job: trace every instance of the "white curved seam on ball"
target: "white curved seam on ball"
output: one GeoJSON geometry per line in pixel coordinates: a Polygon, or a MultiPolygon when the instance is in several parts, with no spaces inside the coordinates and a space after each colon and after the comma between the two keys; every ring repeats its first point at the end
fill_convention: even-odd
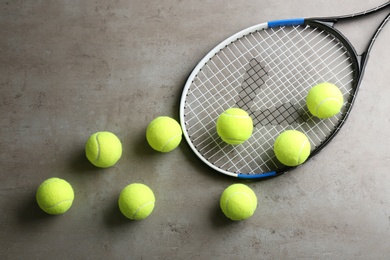
{"type": "MultiPolygon", "coordinates": [[[[229,196],[225,204],[225,208],[227,212],[228,210],[228,206],[230,198],[234,196],[235,194],[240,193],[241,193],[248,197],[251,202],[252,208],[252,212],[254,212],[254,208],[252,199],[251,198],[248,194],[241,191],[237,191],[235,192],[229,196]]],[[[227,213],[230,215],[230,212],[227,213]]]]}
{"type": "Polygon", "coordinates": [[[316,110],[316,114],[318,117],[318,111],[321,106],[323,103],[328,101],[329,100],[337,100],[340,104],[340,100],[334,97],[328,97],[330,98],[326,98],[321,101],[316,107],[315,112],[316,110]]]}
{"type": "Polygon", "coordinates": [[[299,154],[297,162],[297,164],[300,164],[300,158],[303,150],[305,146],[308,141],[309,140],[305,140],[302,144],[300,148],[299,154]]]}
{"type": "Polygon", "coordinates": [[[67,199],[69,200],[65,200],[57,203],[51,206],[47,207],[44,208],[46,209],[50,209],[59,205],[66,202],[70,202],[74,201],[71,199],[67,199]]]}
{"type": "Polygon", "coordinates": [[[95,161],[94,159],[95,164],[99,159],[100,155],[100,146],[98,137],[100,134],[98,133],[95,138],[96,139],[97,147],[97,155],[95,161]]]}
{"type": "Polygon", "coordinates": [[[61,180],[62,179],[57,179],[54,177],[50,179],[45,181],[44,185],[42,186],[45,186],[50,183],[61,180]]]}
{"type": "Polygon", "coordinates": [[[132,216],[133,220],[134,218],[141,209],[148,205],[153,203],[154,205],[154,203],[155,202],[152,201],[148,202],[144,204],[136,210],[132,216]]]}
{"type": "Polygon", "coordinates": [[[177,137],[181,135],[182,134],[177,134],[179,135],[176,135],[170,138],[164,145],[161,150],[162,151],[164,151],[164,149],[170,142],[171,141],[177,137]]]}

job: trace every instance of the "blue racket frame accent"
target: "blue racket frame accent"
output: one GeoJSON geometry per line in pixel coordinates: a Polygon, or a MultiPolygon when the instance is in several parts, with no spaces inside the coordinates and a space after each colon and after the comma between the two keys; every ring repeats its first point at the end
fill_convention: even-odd
{"type": "Polygon", "coordinates": [[[271,172],[258,174],[237,174],[237,178],[246,179],[260,179],[273,177],[277,175],[278,174],[274,171],[271,172]]]}
{"type": "Polygon", "coordinates": [[[303,25],[305,20],[304,18],[292,18],[294,19],[289,19],[277,20],[268,22],[268,27],[271,28],[284,26],[288,26],[303,25]]]}

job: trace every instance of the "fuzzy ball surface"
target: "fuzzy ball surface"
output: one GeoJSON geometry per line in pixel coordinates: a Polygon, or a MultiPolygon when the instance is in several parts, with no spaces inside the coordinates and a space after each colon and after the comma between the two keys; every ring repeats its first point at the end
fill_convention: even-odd
{"type": "Polygon", "coordinates": [[[98,132],[91,135],[88,140],[85,147],[86,156],[91,163],[96,166],[102,168],[107,168],[115,165],[122,155],[122,146],[121,142],[118,137],[114,134],[110,132],[98,132]]]}
{"type": "Polygon", "coordinates": [[[233,145],[237,145],[243,143],[251,137],[253,130],[253,123],[252,119],[245,110],[237,108],[230,108],[225,111],[218,117],[216,125],[217,125],[217,132],[221,139],[227,143],[233,145]]]}
{"type": "Polygon", "coordinates": [[[220,206],[224,214],[230,219],[236,221],[243,220],[247,219],[253,215],[257,207],[257,197],[253,190],[246,185],[242,184],[233,184],[226,188],[223,192],[220,199],[220,206]]]}
{"type": "Polygon", "coordinates": [[[148,126],[146,132],[146,137],[147,141],[152,148],[157,151],[162,152],[169,152],[175,149],[180,143],[182,139],[182,130],[178,122],[172,118],[166,116],[162,116],[154,119],[148,126]]]}
{"type": "Polygon", "coordinates": [[[289,166],[297,166],[301,164],[306,161],[306,160],[310,154],[311,147],[310,142],[307,136],[303,133],[299,131],[295,130],[287,130],[280,134],[276,139],[274,145],[274,151],[277,158],[282,164],[289,166]]]}
{"type": "Polygon", "coordinates": [[[312,115],[322,119],[332,117],[339,113],[342,107],[344,102],[343,95],[339,88],[335,85],[328,82],[318,84],[310,89],[306,98],[306,102],[308,109],[312,115]]]}
{"type": "Polygon", "coordinates": [[[155,204],[155,197],[153,191],[147,186],[143,184],[139,183],[134,183],[127,186],[121,191],[118,202],[119,208],[123,215],[128,218],[132,220],[141,220],[147,218],[152,212],[154,208],[155,204]]]}
{"type": "Polygon", "coordinates": [[[74,198],[74,192],[72,186],[68,182],[64,180],[59,178],[54,177],[48,179],[41,183],[37,190],[36,195],[36,199],[39,206],[42,210],[49,214],[54,215],[59,215],[64,213],[69,210],[72,205],[74,198]]]}

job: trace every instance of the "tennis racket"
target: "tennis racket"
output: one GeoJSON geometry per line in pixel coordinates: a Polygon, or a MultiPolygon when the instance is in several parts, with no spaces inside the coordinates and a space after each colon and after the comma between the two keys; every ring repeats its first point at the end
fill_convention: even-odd
{"type": "Polygon", "coordinates": [[[275,156],[273,149],[275,139],[282,132],[289,129],[299,130],[307,135],[312,146],[310,158],[314,156],[331,141],[343,125],[351,110],[366,66],[370,51],[377,37],[390,18],[390,1],[380,6],[360,13],[336,17],[320,18],[305,18],[280,20],[259,24],[236,33],[215,47],[199,62],[190,75],[184,87],[180,103],[180,121],[186,141],[197,156],[210,167],[224,174],[240,178],[254,179],[275,177],[295,168],[282,165],[275,156]],[[254,129],[251,138],[242,144],[234,146],[225,143],[218,135],[216,129],[216,121],[220,114],[230,107],[237,107],[246,110],[253,119],[254,129]],[[326,119],[319,119],[311,115],[307,109],[305,100],[310,87],[323,82],[331,82],[341,89],[344,99],[344,104],[339,115],[326,119]],[[377,28],[368,43],[366,50],[359,56],[348,39],[333,26],[337,23],[351,22],[373,14],[386,16],[377,28]]]}

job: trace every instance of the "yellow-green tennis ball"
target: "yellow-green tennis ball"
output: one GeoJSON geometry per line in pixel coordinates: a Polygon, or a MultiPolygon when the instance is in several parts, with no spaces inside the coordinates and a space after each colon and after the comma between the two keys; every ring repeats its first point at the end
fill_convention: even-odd
{"type": "Polygon", "coordinates": [[[306,100],[307,106],[311,114],[317,117],[322,119],[331,117],[339,113],[342,107],[344,102],[342,93],[338,87],[331,83],[325,82],[317,85],[311,88],[308,93],[306,100]]]}
{"type": "Polygon", "coordinates": [[[229,219],[237,221],[239,220],[243,220],[247,219],[253,215],[257,207],[257,199],[256,195],[251,188],[243,184],[233,184],[226,188],[222,194],[220,200],[220,206],[223,212],[229,219]]]}
{"type": "Polygon", "coordinates": [[[122,146],[121,142],[116,135],[110,132],[97,132],[90,136],[86,144],[85,148],[86,152],[86,156],[91,163],[96,166],[102,168],[107,168],[113,166],[121,158],[122,152],[122,146]]]}
{"type": "Polygon", "coordinates": [[[252,119],[247,112],[241,109],[237,108],[229,108],[220,115],[217,120],[217,132],[220,137],[224,141],[229,144],[236,145],[243,143],[251,137],[253,130],[253,123],[252,119]]]}
{"type": "Polygon", "coordinates": [[[119,208],[123,215],[132,220],[141,220],[147,218],[152,212],[154,208],[155,204],[155,197],[153,191],[147,186],[143,184],[138,183],[134,183],[127,186],[121,191],[118,202],[119,208]]]}
{"type": "Polygon", "coordinates": [[[282,164],[289,166],[297,166],[301,164],[306,161],[306,160],[310,154],[311,147],[310,142],[306,135],[300,131],[294,130],[287,130],[280,134],[276,139],[274,145],[274,151],[277,158],[282,164]]]}
{"type": "Polygon", "coordinates": [[[49,214],[56,215],[62,214],[66,212],[72,205],[74,198],[74,192],[72,186],[68,182],[64,180],[59,178],[54,177],[49,179],[48,179],[42,183],[38,188],[36,195],[36,199],[39,206],[42,210],[49,214]]]}
{"type": "Polygon", "coordinates": [[[156,118],[148,125],[146,133],[146,138],[150,146],[155,150],[161,152],[169,152],[173,150],[180,144],[182,137],[182,129],[177,121],[169,117],[165,116],[161,116],[156,118]]]}

